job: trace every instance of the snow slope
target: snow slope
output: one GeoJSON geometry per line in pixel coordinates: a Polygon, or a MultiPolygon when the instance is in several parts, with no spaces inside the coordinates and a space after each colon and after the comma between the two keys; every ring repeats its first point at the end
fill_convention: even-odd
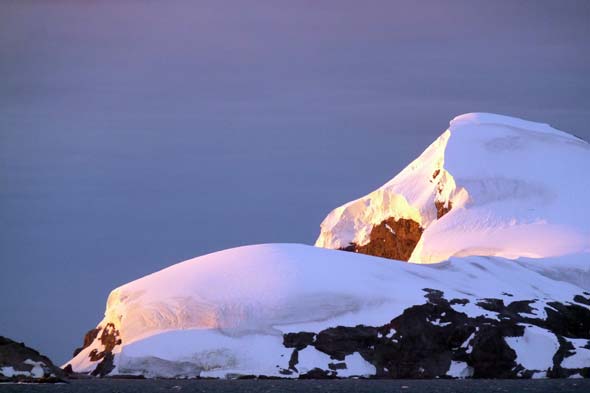
{"type": "MultiPolygon", "coordinates": [[[[411,306],[425,303],[423,288],[435,288],[443,291],[446,298],[458,297],[470,300],[470,304],[453,306],[456,310],[472,317],[483,315],[497,319],[497,315],[476,306],[477,299],[493,297],[512,302],[519,299],[537,299],[533,307],[541,313],[549,300],[569,302],[583,289],[569,282],[556,280],[546,275],[544,270],[531,268],[529,263],[488,257],[474,257],[455,259],[436,264],[411,264],[358,254],[294,244],[264,244],[230,249],[188,260],[124,285],[112,291],[108,299],[105,316],[98,326],[112,323],[119,331],[122,344],[114,348],[114,373],[168,377],[213,376],[224,377],[239,374],[281,375],[281,370],[287,369],[292,350],[283,346],[283,334],[302,331],[315,332],[334,326],[379,325],[385,324],[411,306]]],[[[303,373],[316,367],[326,369],[331,360],[329,356],[308,346],[299,353],[298,373],[303,373]]],[[[347,356],[348,368],[337,371],[339,376],[374,375],[374,367],[358,355],[347,356]]],[[[102,347],[100,341],[96,340],[68,363],[78,372],[91,372],[98,362],[89,360],[89,352],[102,347]]],[[[577,261],[570,260],[568,266],[577,265],[586,273],[585,282],[590,283],[586,259],[577,261]]],[[[559,268],[560,259],[545,261],[548,271],[559,268]]],[[[517,346],[518,354],[526,352],[527,335],[517,346]]]]}
{"type": "Polygon", "coordinates": [[[448,129],[414,161],[385,185],[362,198],[348,203],[332,211],[321,224],[321,232],[315,246],[330,248],[345,248],[351,243],[363,245],[369,242],[372,228],[389,217],[410,219],[420,224],[424,231],[410,258],[410,262],[429,263],[445,260],[452,256],[484,255],[511,258],[525,257],[540,258],[590,252],[590,211],[587,204],[587,196],[590,189],[590,144],[571,135],[542,124],[504,116],[482,113],[460,115],[452,120],[448,129]],[[437,220],[436,202],[451,210],[437,220]]]}

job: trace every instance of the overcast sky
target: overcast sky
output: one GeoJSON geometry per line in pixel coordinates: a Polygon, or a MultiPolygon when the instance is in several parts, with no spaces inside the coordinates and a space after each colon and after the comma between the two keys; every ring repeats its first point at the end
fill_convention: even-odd
{"type": "Polygon", "coordinates": [[[100,322],[110,289],[182,260],[226,248],[260,242],[298,242],[312,244],[319,233],[319,223],[332,208],[365,194],[389,180],[441,133],[456,114],[478,111],[494,112],[540,121],[590,140],[590,1],[249,1],[13,1],[0,2],[0,334],[28,343],[60,363],[67,361],[86,331],[100,322]]]}

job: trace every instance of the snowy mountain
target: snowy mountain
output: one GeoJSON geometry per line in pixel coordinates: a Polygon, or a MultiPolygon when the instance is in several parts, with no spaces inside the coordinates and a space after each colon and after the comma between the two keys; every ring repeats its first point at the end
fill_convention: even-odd
{"type": "Polygon", "coordinates": [[[590,210],[585,196],[590,189],[590,144],[569,134],[554,129],[546,125],[498,115],[477,113],[459,116],[452,120],[449,128],[414,161],[390,181],[370,194],[335,209],[323,221],[316,246],[352,250],[363,253],[420,263],[430,263],[445,260],[452,256],[482,255],[499,256],[512,259],[520,257],[542,258],[590,251],[590,210]]]}
{"type": "Polygon", "coordinates": [[[131,374],[153,377],[231,377],[257,375],[293,378],[366,377],[414,378],[455,377],[590,377],[590,219],[584,196],[590,186],[584,171],[590,167],[590,146],[585,142],[547,126],[495,115],[471,114],[454,118],[449,129],[409,166],[387,184],[367,196],[336,209],[324,220],[317,247],[292,244],[265,244],[230,249],[188,260],[124,285],[110,292],[103,320],[86,334],[83,345],[68,364],[75,371],[96,375],[131,374]],[[427,263],[408,263],[381,257],[427,263]]]}

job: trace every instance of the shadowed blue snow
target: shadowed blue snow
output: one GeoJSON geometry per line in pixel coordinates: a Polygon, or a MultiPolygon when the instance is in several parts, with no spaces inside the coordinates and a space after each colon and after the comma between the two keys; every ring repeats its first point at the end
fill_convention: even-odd
{"type": "Polygon", "coordinates": [[[332,208],[380,186],[414,158],[447,127],[449,120],[461,113],[481,111],[499,113],[547,123],[590,140],[590,3],[586,1],[414,2],[373,1],[269,2],[67,2],[7,1],[0,3],[0,300],[0,334],[27,342],[59,362],[67,360],[85,332],[99,321],[110,289],[181,260],[228,247],[261,242],[314,242],[322,219],[332,208]]]}

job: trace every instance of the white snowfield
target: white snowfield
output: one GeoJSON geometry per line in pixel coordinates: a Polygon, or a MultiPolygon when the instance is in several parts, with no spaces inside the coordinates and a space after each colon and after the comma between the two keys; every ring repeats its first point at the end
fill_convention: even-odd
{"type": "MultiPolygon", "coordinates": [[[[547,302],[571,303],[574,296],[590,289],[590,220],[587,194],[590,190],[590,144],[545,125],[490,114],[469,114],[455,118],[446,132],[395,178],[373,193],[336,209],[324,220],[317,247],[294,244],[262,244],[229,249],[182,262],[112,290],[100,328],[112,322],[119,331],[122,344],[114,347],[114,374],[140,374],[150,377],[228,377],[241,374],[284,376],[294,349],[283,346],[283,334],[291,332],[317,332],[334,326],[383,326],[409,307],[426,303],[424,287],[443,291],[445,299],[469,299],[468,304],[453,304],[453,309],[473,317],[497,318],[497,313],[475,306],[480,298],[502,298],[506,304],[519,300],[532,300],[530,317],[546,318],[547,302]],[[426,228],[413,254],[410,263],[329,249],[367,242],[372,226],[390,217],[411,218],[426,228]],[[438,220],[434,201],[453,204],[451,211],[438,220]]],[[[508,340],[518,357],[517,362],[544,376],[558,347],[556,335],[539,327],[527,326],[524,336],[508,340]]],[[[315,368],[327,369],[331,357],[309,346],[300,351],[295,377],[315,368]]],[[[345,357],[346,368],[336,370],[338,376],[375,375],[375,367],[356,352],[345,357]]],[[[76,372],[91,372],[96,366],[88,354],[105,349],[98,338],[69,362],[76,372]]],[[[572,343],[578,352],[567,361],[576,367],[589,365],[587,344],[579,340],[572,343]]],[[[467,363],[452,361],[448,376],[468,377],[472,371],[467,363]]],[[[469,339],[461,346],[470,351],[469,339]]]]}
{"type": "MultiPolygon", "coordinates": [[[[284,332],[318,332],[328,327],[364,325],[377,326],[385,324],[411,306],[425,303],[423,288],[435,288],[444,291],[445,298],[467,298],[473,306],[454,305],[455,309],[471,316],[486,315],[494,319],[494,314],[473,305],[479,299],[489,297],[504,299],[507,303],[520,299],[540,299],[532,306],[542,313],[546,302],[552,300],[568,302],[583,290],[573,283],[554,279],[562,259],[558,258],[544,260],[542,264],[491,257],[454,258],[437,264],[413,264],[358,254],[294,244],[263,244],[230,249],[203,256],[180,263],[117,288],[110,294],[104,319],[99,326],[112,322],[119,328],[123,344],[115,348],[115,373],[144,375],[153,377],[206,376],[227,377],[236,374],[249,374],[279,376],[280,369],[287,369],[292,349],[282,346],[284,332]]],[[[298,368],[300,374],[317,367],[326,369],[331,357],[311,347],[301,351],[298,368]]],[[[374,367],[359,356],[351,355],[346,369],[338,370],[338,376],[374,375],[374,367]]],[[[97,363],[89,361],[88,354],[94,349],[101,350],[101,344],[97,341],[69,362],[75,371],[84,372],[92,371],[97,363]]],[[[515,341],[518,354],[526,354],[526,342],[546,342],[547,332],[536,329],[521,341],[515,341]]],[[[584,276],[580,279],[590,286],[590,270],[586,256],[582,255],[578,260],[570,256],[565,266],[577,265],[584,276]]],[[[550,359],[553,353],[544,356],[550,359]]]]}
{"type": "Polygon", "coordinates": [[[410,259],[411,263],[429,263],[442,261],[454,256],[480,255],[499,256],[512,259],[520,257],[542,258],[590,251],[590,212],[587,195],[590,189],[590,144],[576,137],[542,124],[494,114],[474,113],[459,116],[452,120],[448,129],[414,161],[384,186],[363,197],[335,209],[323,221],[316,247],[343,248],[353,242],[359,245],[367,244],[373,226],[390,217],[411,219],[419,223],[425,230],[410,259]],[[437,221],[435,201],[451,204],[452,210],[437,221]]]}

